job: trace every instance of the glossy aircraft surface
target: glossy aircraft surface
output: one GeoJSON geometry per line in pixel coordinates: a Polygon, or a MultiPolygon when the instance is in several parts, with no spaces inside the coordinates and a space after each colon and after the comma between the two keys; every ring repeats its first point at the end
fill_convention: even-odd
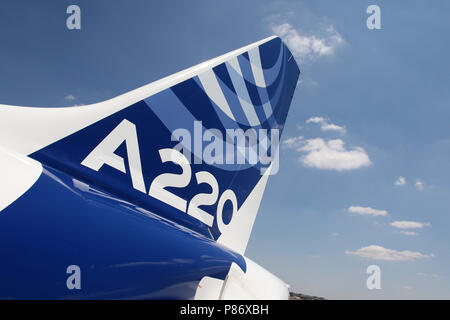
{"type": "Polygon", "coordinates": [[[287,284],[244,256],[250,234],[268,178],[277,170],[276,160],[279,138],[285,122],[299,75],[299,69],[289,50],[278,37],[270,37],[106,101],[90,105],[59,108],[37,108],[0,105],[0,299],[287,299],[289,294],[287,284]],[[238,132],[253,133],[245,136],[242,144],[230,134],[238,132]]]}

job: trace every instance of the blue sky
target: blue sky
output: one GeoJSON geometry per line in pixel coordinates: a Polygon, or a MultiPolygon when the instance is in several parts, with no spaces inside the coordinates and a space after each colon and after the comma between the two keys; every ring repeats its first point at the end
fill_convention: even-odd
{"type": "Polygon", "coordinates": [[[450,211],[450,132],[447,121],[450,117],[449,64],[450,49],[448,13],[450,5],[448,1],[296,1],[184,1],[160,2],[152,1],[7,1],[0,4],[0,104],[52,107],[93,103],[110,98],[211,58],[277,33],[284,36],[302,70],[302,79],[296,91],[283,136],[284,141],[279,172],[270,178],[247,251],[248,256],[289,283],[294,291],[334,298],[390,299],[395,298],[450,298],[450,211]],[[69,31],[66,27],[66,7],[71,4],[80,5],[82,18],[81,30],[69,31]],[[381,290],[368,290],[366,268],[373,263],[381,267],[381,290]],[[372,3],[381,7],[381,30],[368,30],[366,9],[372,3]],[[400,177],[404,178],[404,185],[394,184],[400,177]]]}

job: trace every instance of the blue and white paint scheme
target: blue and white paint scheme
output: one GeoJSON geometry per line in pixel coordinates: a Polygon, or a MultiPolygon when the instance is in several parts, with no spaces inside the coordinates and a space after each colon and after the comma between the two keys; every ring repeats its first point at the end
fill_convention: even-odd
{"type": "MultiPolygon", "coordinates": [[[[229,154],[237,142],[229,137],[227,129],[261,132],[276,129],[282,131],[300,72],[292,54],[278,37],[270,37],[106,101],[90,105],[59,108],[37,108],[0,105],[0,262],[0,299],[287,299],[289,294],[287,284],[244,256],[246,248],[267,181],[274,166],[274,162],[236,163],[239,151],[229,154]],[[210,142],[223,147],[223,157],[231,161],[204,162],[204,152],[210,142]],[[77,289],[67,286],[68,266],[79,266],[80,285],[77,289]],[[209,142],[203,145],[176,134],[180,128],[193,137],[198,135],[209,142]]],[[[248,142],[250,154],[264,144],[268,154],[276,154],[278,146],[271,135],[248,142]]]]}

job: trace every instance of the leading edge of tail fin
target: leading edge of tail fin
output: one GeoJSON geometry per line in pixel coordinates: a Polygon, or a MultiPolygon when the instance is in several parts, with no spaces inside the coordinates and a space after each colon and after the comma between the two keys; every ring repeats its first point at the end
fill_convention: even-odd
{"type": "Polygon", "coordinates": [[[63,108],[36,108],[0,106],[0,146],[31,157],[44,165],[64,172],[94,188],[100,189],[146,210],[214,239],[239,253],[244,253],[269,175],[277,171],[279,141],[300,72],[289,50],[278,37],[270,37],[109,100],[94,105],[63,108]]]}

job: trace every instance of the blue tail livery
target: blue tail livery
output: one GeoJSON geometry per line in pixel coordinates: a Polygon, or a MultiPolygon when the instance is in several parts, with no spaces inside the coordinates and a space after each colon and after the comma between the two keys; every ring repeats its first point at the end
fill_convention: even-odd
{"type": "Polygon", "coordinates": [[[103,102],[90,105],[59,108],[36,108],[0,105],[0,239],[4,245],[0,248],[0,298],[33,299],[288,299],[288,285],[244,255],[267,181],[278,169],[278,146],[300,71],[290,51],[278,37],[270,37],[103,102]]]}

